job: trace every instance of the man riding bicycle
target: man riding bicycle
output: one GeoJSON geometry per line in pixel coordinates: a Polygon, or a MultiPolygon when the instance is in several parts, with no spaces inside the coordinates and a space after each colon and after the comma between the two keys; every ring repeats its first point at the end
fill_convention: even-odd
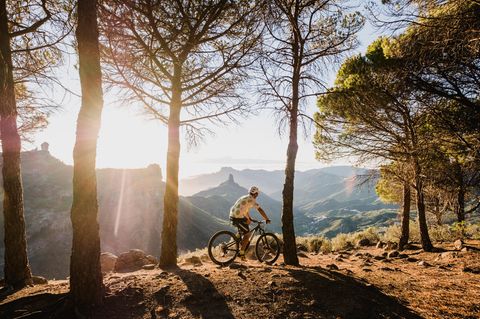
{"type": "Polygon", "coordinates": [[[271,222],[264,211],[256,201],[259,194],[259,190],[257,186],[252,186],[249,191],[249,194],[241,197],[237,200],[235,204],[231,207],[230,214],[230,219],[233,225],[237,227],[240,234],[243,238],[241,243],[241,247],[239,255],[242,259],[245,257],[245,250],[248,244],[250,237],[251,233],[249,229],[249,225],[251,222],[251,218],[249,212],[251,208],[256,208],[265,220],[267,224],[271,222]]]}

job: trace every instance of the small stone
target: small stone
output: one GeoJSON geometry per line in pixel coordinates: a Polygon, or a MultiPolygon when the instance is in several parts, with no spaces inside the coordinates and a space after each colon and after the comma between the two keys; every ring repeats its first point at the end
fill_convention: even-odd
{"type": "Polygon", "coordinates": [[[467,247],[464,247],[460,250],[463,252],[467,252],[471,250],[467,247]]]}
{"type": "Polygon", "coordinates": [[[327,268],[331,270],[339,270],[339,267],[337,265],[333,264],[330,264],[326,265],[327,268]]]}
{"type": "Polygon", "coordinates": [[[454,242],[454,247],[456,250],[460,250],[464,247],[464,243],[463,240],[459,239],[454,242]]]}
{"type": "Polygon", "coordinates": [[[429,267],[432,266],[428,263],[422,260],[423,261],[418,262],[418,265],[421,266],[425,267],[429,267]]]}
{"type": "Polygon", "coordinates": [[[142,266],[142,269],[147,270],[152,270],[154,269],[156,265],[154,264],[149,264],[142,266]]]}

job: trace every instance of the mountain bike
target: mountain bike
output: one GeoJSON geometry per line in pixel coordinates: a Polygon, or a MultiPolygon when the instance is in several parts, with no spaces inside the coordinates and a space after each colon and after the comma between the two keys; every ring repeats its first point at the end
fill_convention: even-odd
{"type": "MultiPolygon", "coordinates": [[[[211,260],[216,264],[222,266],[226,266],[233,262],[239,253],[241,245],[242,237],[239,233],[235,234],[230,231],[225,230],[215,233],[210,239],[208,245],[208,253],[211,260]]],[[[265,222],[254,220],[251,221],[258,224],[251,230],[250,238],[246,250],[247,251],[253,238],[257,232],[260,235],[257,240],[255,247],[255,255],[259,261],[271,265],[277,260],[280,254],[280,242],[274,233],[266,233],[262,225],[265,222]]]]}

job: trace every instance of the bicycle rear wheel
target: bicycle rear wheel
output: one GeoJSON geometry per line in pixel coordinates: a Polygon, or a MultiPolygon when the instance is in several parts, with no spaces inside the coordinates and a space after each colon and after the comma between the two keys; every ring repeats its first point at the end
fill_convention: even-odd
{"type": "Polygon", "coordinates": [[[278,238],[274,234],[270,233],[265,233],[259,237],[256,244],[255,251],[257,258],[260,262],[264,262],[270,265],[274,263],[278,258],[280,254],[280,242],[278,238]]]}
{"type": "Polygon", "coordinates": [[[211,260],[216,264],[221,266],[225,266],[231,263],[236,257],[238,253],[239,249],[239,243],[236,237],[232,232],[228,231],[220,231],[213,235],[209,241],[208,246],[208,253],[211,260]]]}

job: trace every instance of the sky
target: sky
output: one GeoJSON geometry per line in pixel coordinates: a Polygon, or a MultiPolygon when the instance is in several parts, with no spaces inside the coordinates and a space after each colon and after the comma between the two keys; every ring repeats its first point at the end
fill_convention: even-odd
{"type": "MultiPolygon", "coordinates": [[[[271,170],[284,169],[285,165],[288,134],[280,137],[272,113],[265,111],[243,120],[238,124],[230,123],[226,126],[214,128],[215,135],[209,136],[197,147],[191,148],[182,142],[180,162],[180,178],[218,171],[222,167],[261,169],[271,170]]],[[[105,100],[97,151],[97,168],[142,168],[154,163],[159,164],[164,174],[166,165],[167,135],[166,127],[158,121],[152,120],[135,108],[116,104],[114,95],[104,89],[105,100]]],[[[76,96],[69,96],[61,102],[62,107],[50,115],[48,127],[34,135],[33,142],[22,145],[25,150],[34,149],[44,142],[49,142],[51,154],[70,166],[73,162],[72,152],[75,140],[76,121],[81,101],[76,96]]],[[[345,159],[331,163],[322,163],[315,160],[313,146],[311,140],[314,128],[307,137],[299,136],[299,146],[296,169],[304,170],[332,165],[347,165],[354,164],[345,159]]],[[[60,75],[62,82],[79,93],[78,71],[74,66],[75,62],[67,59],[60,75]]],[[[369,43],[380,35],[368,23],[359,35],[360,45],[352,54],[364,52],[369,43]]],[[[325,75],[329,84],[333,83],[338,66],[325,75]]],[[[309,102],[308,113],[313,114],[316,108],[314,98],[309,102]]]]}

